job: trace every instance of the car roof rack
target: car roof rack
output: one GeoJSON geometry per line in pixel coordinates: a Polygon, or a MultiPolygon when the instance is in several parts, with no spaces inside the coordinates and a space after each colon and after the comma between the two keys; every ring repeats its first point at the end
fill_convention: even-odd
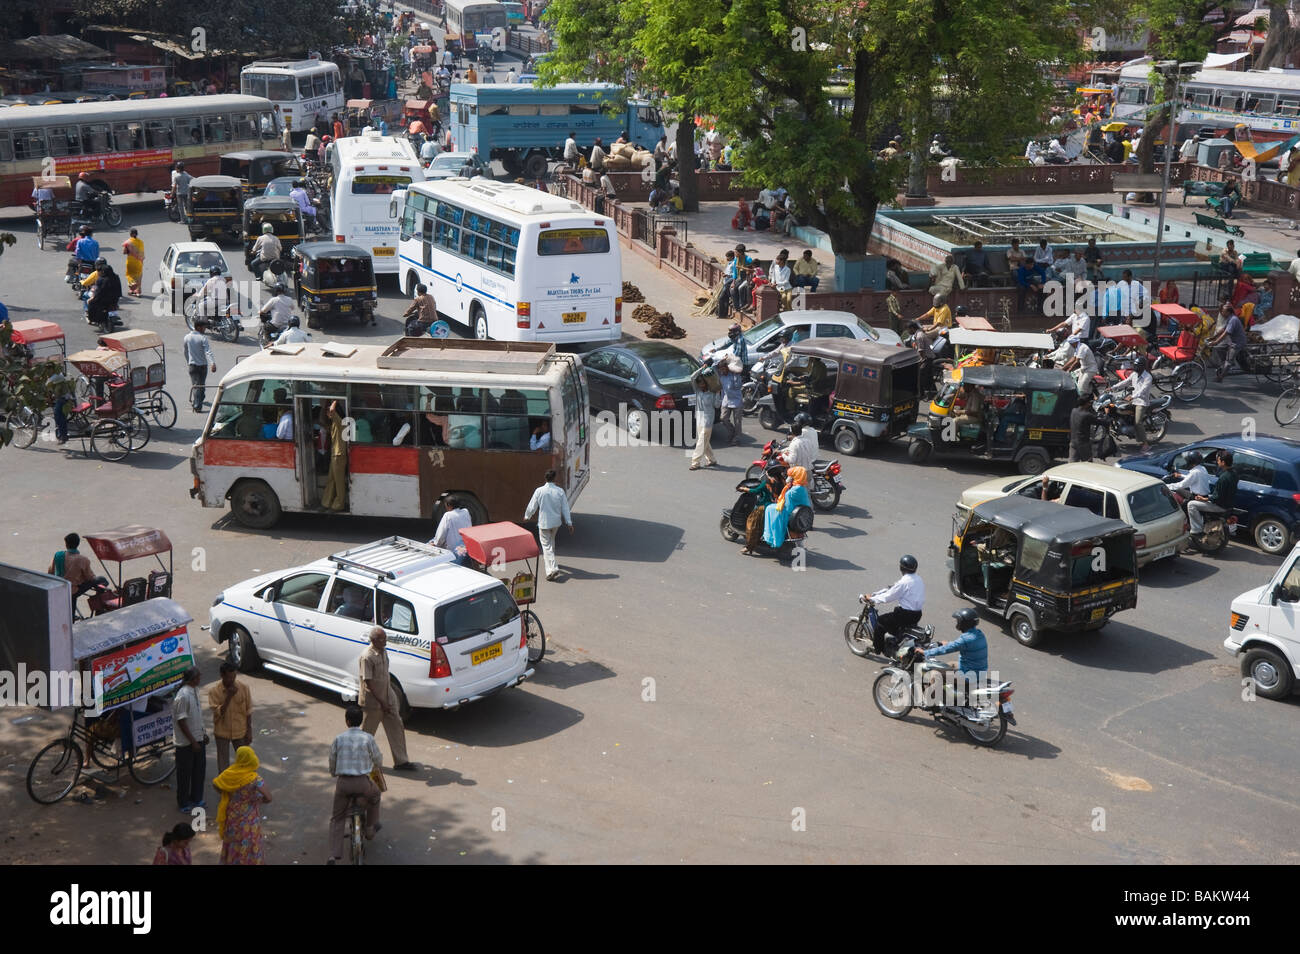
{"type": "Polygon", "coordinates": [[[440,565],[453,563],[456,555],[448,550],[395,535],[334,554],[329,557],[338,567],[373,576],[378,580],[394,580],[440,565]]]}

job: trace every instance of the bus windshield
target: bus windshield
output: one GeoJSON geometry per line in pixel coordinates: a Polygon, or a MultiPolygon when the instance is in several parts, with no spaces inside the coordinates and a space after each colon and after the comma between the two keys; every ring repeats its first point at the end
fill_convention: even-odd
{"type": "Polygon", "coordinates": [[[262,96],[276,102],[292,102],[298,98],[298,91],[296,82],[293,76],[270,74],[245,74],[242,78],[243,87],[247,93],[250,87],[258,91],[251,94],[262,96]]]}
{"type": "Polygon", "coordinates": [[[539,233],[537,250],[539,255],[599,254],[610,252],[610,244],[607,231],[599,228],[547,230],[539,233]]]}

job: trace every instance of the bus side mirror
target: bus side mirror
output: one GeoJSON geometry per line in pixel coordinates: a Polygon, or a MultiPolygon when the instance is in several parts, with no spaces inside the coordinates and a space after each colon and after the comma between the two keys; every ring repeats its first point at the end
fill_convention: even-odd
{"type": "Polygon", "coordinates": [[[1277,605],[1279,601],[1283,599],[1286,595],[1282,584],[1278,584],[1273,587],[1270,595],[1271,599],[1270,600],[1271,605],[1277,605]]]}

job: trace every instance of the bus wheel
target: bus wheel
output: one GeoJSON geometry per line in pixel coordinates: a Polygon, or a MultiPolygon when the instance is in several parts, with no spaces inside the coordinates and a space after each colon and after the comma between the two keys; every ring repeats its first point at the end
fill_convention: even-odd
{"type": "Polygon", "coordinates": [[[475,305],[471,317],[471,325],[475,338],[482,340],[489,340],[488,327],[488,323],[485,312],[481,305],[475,305]]]}
{"type": "Polygon", "coordinates": [[[462,494],[460,496],[462,505],[469,512],[473,525],[478,526],[488,522],[489,516],[485,507],[477,497],[472,495],[462,494]]]}
{"type": "Polygon", "coordinates": [[[275,493],[263,480],[245,480],[237,484],[230,494],[232,514],[239,523],[251,529],[266,529],[274,525],[281,516],[281,506],[275,493]]]}
{"type": "Polygon", "coordinates": [[[539,179],[545,176],[549,168],[547,159],[545,155],[539,152],[534,152],[525,159],[523,168],[525,177],[531,179],[539,179]]]}
{"type": "Polygon", "coordinates": [[[408,298],[414,299],[416,296],[417,279],[415,273],[407,273],[405,291],[408,298]]]}

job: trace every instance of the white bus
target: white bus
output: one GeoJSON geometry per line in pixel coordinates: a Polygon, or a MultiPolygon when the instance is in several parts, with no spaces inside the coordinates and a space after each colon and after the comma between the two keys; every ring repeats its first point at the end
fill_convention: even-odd
{"type": "Polygon", "coordinates": [[[398,270],[398,224],[390,216],[390,203],[393,193],[425,180],[425,174],[412,144],[406,138],[384,137],[369,129],[363,135],[337,140],[331,153],[331,212],[335,241],[352,244],[371,251],[375,274],[396,274],[398,270]]]}
{"type": "Polygon", "coordinates": [[[445,33],[473,37],[478,34],[489,34],[497,27],[505,28],[509,25],[506,8],[497,0],[444,0],[445,33]]]}
{"type": "MultiPolygon", "coordinates": [[[[1249,127],[1256,141],[1281,141],[1300,133],[1300,70],[1242,71],[1208,68],[1199,70],[1182,84],[1178,122],[1190,135],[1197,127],[1206,126],[1230,130],[1240,123],[1249,127]]],[[[1149,61],[1142,60],[1122,66],[1118,80],[1119,94],[1115,119],[1142,121],[1154,107],[1155,99],[1149,76],[1151,68],[1149,61]]]]}
{"type": "Polygon", "coordinates": [[[463,498],[475,524],[520,518],[533,492],[552,468],[572,505],[591,476],[586,376],[578,356],[557,353],[554,346],[425,338],[404,338],[390,347],[303,343],[260,350],[236,364],[222,379],[205,426],[192,451],[193,496],[205,507],[224,507],[229,500],[233,517],[245,526],[262,529],[272,526],[283,512],[320,511],[331,463],[317,453],[314,427],[335,401],[347,441],[345,514],[432,520],[441,497],[453,492],[463,498]],[[281,440],[274,425],[288,414],[293,436],[281,440]],[[550,439],[534,451],[530,437],[549,432],[550,439]]]}
{"type": "Polygon", "coordinates": [[[622,289],[620,249],[613,219],[595,214],[573,201],[513,183],[453,178],[414,185],[404,194],[395,194],[391,213],[402,222],[399,246],[401,288],[413,296],[416,283],[425,283],[437,302],[439,313],[468,327],[476,338],[567,343],[615,341],[621,337],[622,289]]]}
{"type": "Polygon", "coordinates": [[[324,110],[327,119],[344,108],[344,87],[338,66],[331,62],[317,59],[296,61],[280,60],[255,62],[241,69],[241,90],[244,94],[264,97],[279,106],[283,125],[295,132],[307,131],[314,124],[317,111],[324,110]]]}

